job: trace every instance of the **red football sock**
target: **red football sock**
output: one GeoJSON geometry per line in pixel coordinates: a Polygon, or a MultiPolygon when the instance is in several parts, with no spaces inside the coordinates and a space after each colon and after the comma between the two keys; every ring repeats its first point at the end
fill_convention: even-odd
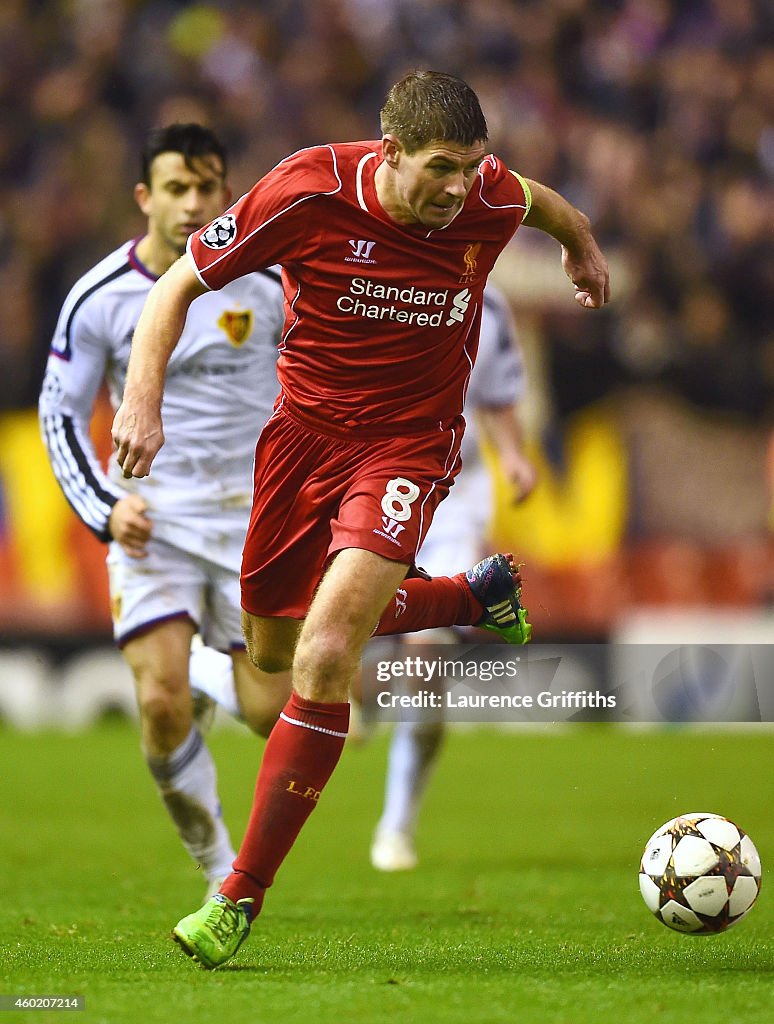
{"type": "Polygon", "coordinates": [[[393,599],[381,616],[375,635],[386,635],[411,632],[431,628],[458,625],[473,625],[481,619],[485,610],[476,599],[466,581],[464,572],[451,577],[435,577],[429,580],[414,578],[404,580],[393,599]]]}
{"type": "Polygon", "coordinates": [[[247,897],[254,898],[253,917],[260,911],[265,891],[273,882],[276,872],[295,841],[302,827],[316,805],[320,794],[338,762],[348,730],[349,703],[322,703],[306,700],[294,691],[267,741],[258,777],[252,809],[245,836],[233,865],[233,870],[219,890],[234,901],[247,897]]]}

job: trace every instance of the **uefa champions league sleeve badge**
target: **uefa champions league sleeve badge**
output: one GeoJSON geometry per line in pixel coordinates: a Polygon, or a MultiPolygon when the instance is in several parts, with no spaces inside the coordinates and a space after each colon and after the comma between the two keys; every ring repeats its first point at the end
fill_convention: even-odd
{"type": "Polygon", "coordinates": [[[226,248],[234,241],[237,231],[235,215],[231,214],[224,214],[213,221],[203,232],[200,236],[201,242],[209,248],[217,250],[226,248]]]}

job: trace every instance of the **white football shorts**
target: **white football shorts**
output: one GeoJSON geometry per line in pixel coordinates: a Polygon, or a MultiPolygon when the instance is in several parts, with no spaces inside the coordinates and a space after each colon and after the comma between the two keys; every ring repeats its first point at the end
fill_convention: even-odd
{"type": "Polygon", "coordinates": [[[474,464],[469,467],[465,464],[448,495],[436,509],[430,529],[416,558],[417,565],[433,576],[456,574],[472,567],[482,558],[492,511],[492,490],[489,473],[484,464],[474,464]]]}
{"type": "Polygon", "coordinates": [[[241,516],[239,522],[227,521],[217,524],[201,521],[160,527],[148,543],[148,555],[143,559],[130,558],[116,542],[110,544],[107,560],[115,641],[120,645],[158,623],[181,617],[189,617],[207,645],[223,651],[245,647],[241,623],[241,603],[239,579],[245,520],[241,516]],[[195,545],[197,553],[187,550],[195,545]]]}

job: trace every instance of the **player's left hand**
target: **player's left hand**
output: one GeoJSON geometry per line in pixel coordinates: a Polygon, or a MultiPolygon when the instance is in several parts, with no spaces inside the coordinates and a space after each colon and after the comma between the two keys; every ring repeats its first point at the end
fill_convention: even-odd
{"type": "Polygon", "coordinates": [[[574,253],[562,246],[562,264],[565,272],[575,287],[575,301],[584,308],[594,309],[599,308],[610,301],[611,295],[609,271],[606,259],[593,238],[589,236],[582,252],[574,253]]]}
{"type": "Polygon", "coordinates": [[[114,505],[109,520],[110,535],[124,550],[129,557],[140,560],[148,556],[147,544],[152,532],[152,522],[147,515],[148,503],[140,495],[128,494],[114,505]]]}
{"type": "Polygon", "coordinates": [[[514,489],[513,503],[518,504],[524,501],[535,488],[538,476],[536,468],[527,457],[519,453],[515,453],[506,460],[504,468],[507,477],[514,489]]]}

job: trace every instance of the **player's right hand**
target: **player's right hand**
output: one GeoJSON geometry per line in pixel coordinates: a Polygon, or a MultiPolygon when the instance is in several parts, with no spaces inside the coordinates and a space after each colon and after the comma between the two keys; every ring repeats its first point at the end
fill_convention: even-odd
{"type": "Polygon", "coordinates": [[[117,460],[125,478],[141,478],[147,476],[154,458],[164,443],[164,437],[159,410],[147,410],[130,404],[125,400],[118,409],[113,422],[112,437],[116,448],[117,460]]]}
{"type": "Polygon", "coordinates": [[[147,542],[152,532],[152,523],[145,513],[148,507],[147,502],[138,495],[132,494],[118,500],[113,507],[109,521],[109,529],[113,538],[130,557],[140,559],[147,556],[147,542]]]}

